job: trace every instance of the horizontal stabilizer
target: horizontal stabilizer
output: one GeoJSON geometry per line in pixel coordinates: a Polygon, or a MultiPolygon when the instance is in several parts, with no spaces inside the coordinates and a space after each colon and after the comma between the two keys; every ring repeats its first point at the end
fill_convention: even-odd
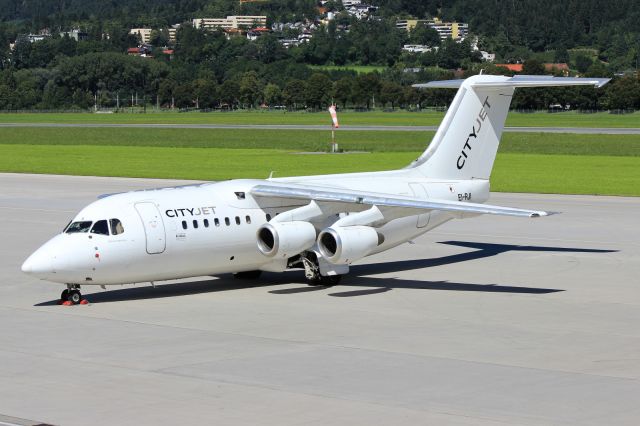
{"type": "MultiPolygon", "coordinates": [[[[513,77],[505,77],[501,80],[492,79],[489,81],[485,81],[479,79],[470,84],[471,87],[482,88],[521,87],[542,87],[565,86],[590,85],[599,88],[606,84],[611,79],[605,78],[590,78],[568,77],[562,77],[530,75],[517,75],[513,77]]],[[[413,87],[420,88],[459,88],[465,80],[463,79],[449,80],[436,81],[420,84],[414,84],[413,87]]]]}

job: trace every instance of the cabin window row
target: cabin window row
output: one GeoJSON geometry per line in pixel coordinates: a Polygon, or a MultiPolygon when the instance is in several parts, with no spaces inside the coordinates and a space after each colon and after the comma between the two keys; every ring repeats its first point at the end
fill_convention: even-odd
{"type": "MultiPolygon", "coordinates": [[[[213,218],[213,226],[217,227],[221,227],[221,222],[219,218],[213,218]]],[[[199,228],[200,224],[200,220],[192,220],[192,227],[195,229],[199,228]]],[[[209,219],[203,219],[202,222],[203,227],[208,228],[211,226],[209,219]]],[[[224,221],[225,226],[231,226],[231,219],[225,216],[224,221]]],[[[236,215],[235,220],[235,225],[241,225],[242,221],[240,217],[236,215]]],[[[189,226],[188,221],[184,220],[182,222],[182,228],[186,230],[189,226]]],[[[247,215],[244,220],[246,224],[251,224],[251,216],[247,215]]]]}

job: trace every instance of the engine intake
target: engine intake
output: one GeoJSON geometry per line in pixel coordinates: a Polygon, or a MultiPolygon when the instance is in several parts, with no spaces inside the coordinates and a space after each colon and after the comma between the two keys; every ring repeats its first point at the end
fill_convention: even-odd
{"type": "Polygon", "coordinates": [[[317,242],[319,251],[326,260],[334,264],[349,264],[366,256],[385,240],[374,228],[367,226],[349,226],[347,227],[331,227],[324,230],[319,234],[317,242]]]}
{"type": "Polygon", "coordinates": [[[313,225],[309,222],[295,221],[290,222],[281,222],[267,223],[261,226],[257,231],[257,245],[261,253],[268,257],[288,258],[298,254],[314,245],[316,238],[316,231],[313,225]]]}

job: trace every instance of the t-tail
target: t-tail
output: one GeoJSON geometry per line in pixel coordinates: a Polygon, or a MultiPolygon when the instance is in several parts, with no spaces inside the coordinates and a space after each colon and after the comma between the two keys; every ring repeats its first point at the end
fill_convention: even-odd
{"type": "Polygon", "coordinates": [[[436,179],[453,179],[457,180],[474,179],[489,179],[512,98],[516,87],[540,87],[590,85],[600,87],[607,83],[610,79],[539,76],[529,76],[521,75],[513,77],[486,75],[478,75],[462,80],[447,80],[414,85],[419,88],[458,88],[457,93],[433,139],[424,153],[407,168],[416,168],[426,177],[436,179]]]}

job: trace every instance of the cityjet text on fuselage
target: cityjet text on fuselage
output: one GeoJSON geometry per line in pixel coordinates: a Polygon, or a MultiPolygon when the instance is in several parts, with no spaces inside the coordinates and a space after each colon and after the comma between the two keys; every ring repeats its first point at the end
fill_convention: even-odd
{"type": "Polygon", "coordinates": [[[477,140],[478,133],[479,133],[483,123],[488,115],[488,111],[487,110],[491,108],[490,104],[488,102],[488,95],[483,103],[481,108],[476,119],[476,123],[472,127],[472,132],[468,136],[466,140],[460,155],[457,160],[457,167],[460,171],[464,166],[468,157],[468,153],[472,148],[470,142],[472,138],[477,140]]]}
{"type": "Polygon", "coordinates": [[[206,206],[202,207],[184,208],[171,209],[167,209],[165,212],[166,216],[172,218],[189,216],[193,216],[208,215],[215,214],[215,206],[206,206]]]}

